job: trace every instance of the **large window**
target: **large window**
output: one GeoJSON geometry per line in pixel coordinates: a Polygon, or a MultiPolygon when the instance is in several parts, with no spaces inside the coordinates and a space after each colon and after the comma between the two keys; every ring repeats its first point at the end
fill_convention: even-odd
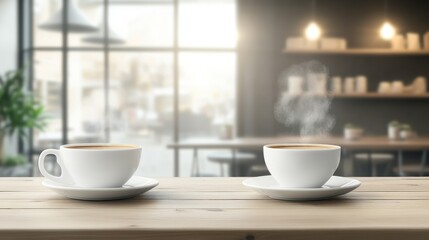
{"type": "MultiPolygon", "coordinates": [[[[22,54],[29,63],[29,83],[37,99],[45,105],[48,126],[42,131],[34,131],[32,135],[32,151],[36,152],[47,147],[57,147],[63,143],[90,142],[136,143],[144,147],[138,174],[149,176],[170,176],[174,175],[173,162],[174,153],[165,146],[170,142],[194,137],[215,138],[219,137],[221,125],[235,125],[236,43],[236,0],[138,0],[132,1],[110,0],[25,0],[24,33],[26,38],[22,54]],[[75,26],[71,16],[76,16],[76,12],[88,23],[75,26]],[[68,19],[63,16],[67,9],[68,19]]],[[[180,175],[185,176],[190,174],[190,155],[184,151],[180,175]]]]}

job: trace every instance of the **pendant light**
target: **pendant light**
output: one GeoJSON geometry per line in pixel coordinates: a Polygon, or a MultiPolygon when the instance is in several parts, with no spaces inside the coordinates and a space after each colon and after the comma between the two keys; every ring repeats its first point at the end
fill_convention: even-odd
{"type": "Polygon", "coordinates": [[[380,28],[379,33],[381,38],[385,40],[391,40],[396,34],[396,30],[394,26],[387,20],[388,18],[388,0],[385,0],[384,3],[384,12],[385,20],[381,27],[380,28]]]}
{"type": "Polygon", "coordinates": [[[319,26],[314,22],[310,22],[306,28],[305,31],[305,35],[308,40],[314,41],[320,38],[321,34],[321,30],[319,26]]]}
{"type": "MultiPolygon", "coordinates": [[[[105,26],[104,22],[99,24],[98,32],[87,36],[81,39],[84,42],[96,44],[103,44],[105,40],[105,26]]],[[[124,44],[125,42],[126,41],[109,26],[108,28],[107,41],[110,44],[124,44]]]]}
{"type": "MultiPolygon", "coordinates": [[[[304,31],[304,34],[307,39],[311,41],[315,41],[319,39],[322,33],[321,29],[317,23],[313,20],[307,25],[307,26],[304,31]]],[[[311,10],[312,18],[315,19],[316,4],[316,0],[311,0],[311,10]]]]}
{"type": "MultiPolygon", "coordinates": [[[[66,0],[67,8],[67,28],[69,32],[78,33],[94,32],[98,30],[97,28],[83,12],[79,9],[74,0],[66,0]]],[[[53,14],[48,21],[38,26],[42,29],[52,31],[57,31],[59,32],[63,30],[63,7],[53,14]]]]}
{"type": "Polygon", "coordinates": [[[385,21],[381,27],[380,30],[380,35],[382,39],[387,40],[391,40],[396,34],[396,30],[393,25],[389,22],[387,21],[385,21]]]}

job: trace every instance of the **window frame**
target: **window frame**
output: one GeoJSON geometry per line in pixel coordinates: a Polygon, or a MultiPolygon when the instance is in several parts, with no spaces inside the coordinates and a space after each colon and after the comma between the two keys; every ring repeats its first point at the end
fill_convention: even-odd
{"type": "MultiPolygon", "coordinates": [[[[109,56],[109,52],[167,52],[172,53],[173,59],[173,105],[174,110],[173,117],[174,121],[173,126],[173,141],[178,142],[180,138],[179,133],[179,80],[179,54],[187,52],[206,52],[235,53],[236,55],[235,98],[235,128],[234,136],[238,128],[238,66],[238,47],[223,48],[211,47],[180,47],[179,42],[179,5],[180,0],[170,0],[173,7],[173,47],[146,47],[124,46],[120,47],[110,46],[108,41],[109,15],[109,5],[109,0],[102,0],[103,9],[104,33],[104,41],[103,46],[99,47],[94,46],[74,47],[70,47],[68,44],[67,14],[68,0],[62,0],[63,18],[62,42],[61,47],[35,47],[33,40],[34,35],[33,22],[34,18],[33,9],[34,0],[19,0],[18,5],[18,31],[19,49],[18,66],[21,68],[26,67],[27,89],[31,92],[33,91],[34,71],[33,57],[35,52],[46,51],[62,52],[62,77],[61,81],[62,85],[61,113],[62,127],[62,144],[68,144],[68,104],[67,100],[68,80],[68,52],[75,52],[95,51],[103,53],[104,63],[103,67],[104,77],[104,85],[105,127],[104,132],[107,142],[110,140],[109,119],[109,70],[110,61],[109,56]]],[[[30,130],[27,150],[25,151],[22,143],[19,144],[21,153],[26,152],[31,161],[33,154],[39,153],[34,149],[33,142],[33,131],[30,130]]],[[[179,161],[179,149],[174,149],[174,176],[180,176],[178,163],[179,161]]],[[[235,2],[236,20],[236,29],[238,29],[238,0],[232,0],[235,2]]]]}

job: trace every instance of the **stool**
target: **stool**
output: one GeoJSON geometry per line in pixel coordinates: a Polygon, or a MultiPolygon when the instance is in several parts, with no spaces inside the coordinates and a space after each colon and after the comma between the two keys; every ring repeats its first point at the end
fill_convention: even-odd
{"type": "Polygon", "coordinates": [[[355,154],[354,157],[357,161],[364,162],[362,161],[370,162],[371,166],[371,175],[373,176],[377,176],[377,174],[378,166],[382,164],[390,164],[395,158],[394,154],[386,153],[358,153],[360,154],[355,154]]]}
{"type": "MultiPolygon", "coordinates": [[[[228,165],[230,166],[233,164],[234,158],[233,154],[230,152],[216,152],[218,153],[213,153],[208,155],[207,157],[209,161],[218,163],[220,166],[220,170],[221,176],[225,176],[225,174],[224,165],[228,165]]],[[[250,163],[256,160],[256,155],[251,153],[241,153],[237,152],[235,155],[235,160],[237,165],[246,163],[250,163]]]]}
{"type": "Polygon", "coordinates": [[[400,149],[398,152],[398,166],[392,170],[400,176],[410,175],[418,175],[423,176],[428,175],[429,171],[429,165],[428,167],[426,163],[427,161],[427,151],[429,150],[423,149],[420,164],[411,164],[403,165],[403,161],[404,161],[403,157],[403,153],[400,149]]]}

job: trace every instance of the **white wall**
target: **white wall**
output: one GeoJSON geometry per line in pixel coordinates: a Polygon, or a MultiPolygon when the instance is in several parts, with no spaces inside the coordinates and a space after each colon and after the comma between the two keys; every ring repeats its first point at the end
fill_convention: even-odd
{"type": "MultiPolygon", "coordinates": [[[[17,18],[17,0],[0,0],[0,74],[3,75],[6,71],[16,69],[17,65],[18,43],[18,38],[17,31],[18,33],[17,18]]],[[[5,142],[5,150],[6,154],[16,154],[17,150],[17,141],[15,137],[11,138],[7,138],[5,142]]]]}

